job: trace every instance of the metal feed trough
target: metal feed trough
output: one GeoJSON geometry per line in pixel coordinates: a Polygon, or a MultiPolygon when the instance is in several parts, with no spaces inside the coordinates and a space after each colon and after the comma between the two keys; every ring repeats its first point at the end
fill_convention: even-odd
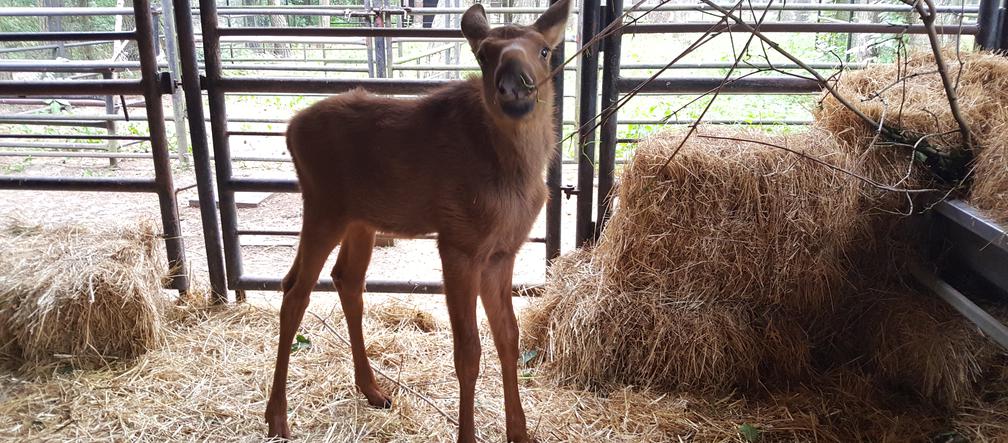
{"type": "MultiPolygon", "coordinates": [[[[207,204],[200,206],[212,291],[224,300],[229,289],[242,299],[245,290],[278,290],[281,277],[248,275],[243,268],[241,237],[259,235],[297,235],[297,231],[255,228],[239,229],[235,192],[298,192],[296,180],[235,177],[233,161],[290,161],[284,156],[232,156],[230,146],[231,137],[279,137],[282,130],[230,130],[229,123],[285,123],[285,118],[229,117],[225,101],[226,95],[325,95],[363,86],[374,93],[413,95],[444,84],[446,80],[389,78],[396,74],[435,70],[452,73],[477,69],[457,63],[462,38],[457,22],[465,7],[457,0],[439,8],[412,8],[375,0],[352,6],[220,7],[213,0],[201,0],[196,9],[186,0],[162,1],[161,11],[152,9],[148,1],[139,1],[131,8],[0,8],[0,16],[63,14],[134,14],[136,31],[19,33],[0,34],[0,41],[57,42],[34,50],[118,40],[136,40],[140,54],[140,62],[0,62],[0,71],[61,71],[103,73],[118,69],[140,69],[140,80],[113,79],[108,73],[103,80],[0,82],[0,97],[106,96],[106,113],[95,117],[0,115],[0,122],[87,125],[109,128],[109,135],[87,139],[151,143],[152,153],[74,152],[71,157],[152,158],[155,179],[31,177],[0,176],[1,188],[158,193],[170,263],[184,271],[184,248],[181,241],[169,155],[165,138],[165,121],[183,122],[180,113],[166,119],[160,107],[160,95],[183,92],[187,117],[200,202],[219,201],[219,209],[207,204]],[[267,63],[234,55],[232,43],[241,42],[308,44],[336,41],[366,53],[367,59],[329,66],[327,58],[309,59],[305,49],[304,63],[267,63]],[[366,27],[231,27],[230,22],[270,15],[355,18],[366,27]],[[150,137],[116,135],[114,123],[124,119],[109,102],[115,95],[142,95],[147,114],[131,119],[148,121],[150,137]],[[227,71],[246,70],[366,74],[369,78],[241,77],[227,71]],[[443,44],[420,55],[395,61],[392,42],[433,42],[443,44]],[[416,15],[445,16],[449,28],[405,28],[416,15]],[[163,12],[167,64],[156,63],[158,26],[152,18],[163,12]],[[453,62],[433,63],[434,57],[450,56],[455,49],[453,62]],[[210,113],[205,116],[201,101],[206,93],[210,113]],[[198,60],[197,44],[203,45],[204,63],[198,60]],[[198,15],[201,31],[194,30],[193,14],[198,15]]],[[[573,126],[578,142],[576,160],[558,155],[547,174],[546,236],[529,240],[545,244],[547,260],[560,255],[562,196],[576,197],[574,243],[580,246],[595,240],[610,217],[617,145],[637,142],[632,138],[618,138],[617,130],[620,125],[667,123],[658,118],[619,120],[615,113],[598,123],[597,112],[612,107],[623,94],[633,91],[654,95],[699,94],[722,86],[724,78],[674,75],[650,81],[623,72],[660,69],[666,65],[651,63],[620,64],[623,34],[667,34],[748,31],[747,25],[682,22],[635,23],[600,41],[564,70],[578,72],[577,87],[565,89],[563,71],[556,76],[557,134],[573,126]],[[577,163],[577,184],[564,185],[561,174],[563,163],[577,163]],[[564,120],[564,92],[577,103],[575,119],[564,120]]],[[[1008,248],[1004,228],[983,219],[964,202],[952,201],[939,204],[931,216],[936,237],[945,239],[943,252],[950,270],[980,277],[997,291],[1008,294],[1008,248]]],[[[941,6],[938,13],[976,20],[936,26],[938,33],[972,35],[979,46],[994,49],[1008,48],[1003,1],[982,0],[978,6],[941,6]]],[[[921,34],[923,25],[838,22],[775,22],[760,24],[761,33],[921,34]]],[[[819,83],[793,76],[735,78],[721,88],[721,94],[819,94],[819,83]]],[[[919,271],[918,279],[983,328],[987,334],[1008,348],[1008,331],[941,278],[919,271]]],[[[621,0],[585,0],[573,13],[580,17],[578,37],[569,41],[588,42],[630,8],[621,0]]],[[[761,3],[743,6],[739,11],[794,11],[862,13],[906,13],[912,8],[902,4],[761,3]]],[[[440,281],[368,280],[369,292],[441,292],[440,281]]],[[[734,4],[663,4],[656,12],[697,11],[718,12],[734,4]]],[[[709,119],[710,124],[805,125],[809,120],[741,120],[709,119]]],[[[546,7],[491,7],[486,8],[489,14],[536,14],[546,7]]],[[[676,63],[671,71],[731,68],[732,63],[676,63]]],[[[860,68],[859,63],[813,63],[813,69],[860,68]]],[[[189,285],[183,271],[171,284],[182,291],[189,285]]],[[[552,55],[555,68],[565,59],[563,45],[552,55]]],[[[7,140],[20,136],[0,136],[0,146],[13,147],[7,140]]],[[[321,280],[317,289],[333,290],[328,279],[321,280]]],[[[41,149],[50,140],[19,147],[41,149]]],[[[672,120],[667,124],[690,124],[689,120],[672,120]]],[[[780,69],[795,69],[794,64],[778,64],[780,69]]],[[[0,152],[11,156],[23,151],[0,152]]]]}

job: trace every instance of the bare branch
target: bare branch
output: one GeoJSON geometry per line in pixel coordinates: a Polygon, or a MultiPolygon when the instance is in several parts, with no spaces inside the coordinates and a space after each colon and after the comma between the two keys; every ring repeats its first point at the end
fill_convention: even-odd
{"type": "Polygon", "coordinates": [[[937,13],[933,0],[913,0],[902,0],[907,4],[913,6],[918,13],[925,27],[937,67],[950,107],[951,112],[959,127],[963,145],[968,150],[972,150],[973,146],[972,134],[958,104],[957,93],[949,76],[938,39],[935,24],[937,13]]]}

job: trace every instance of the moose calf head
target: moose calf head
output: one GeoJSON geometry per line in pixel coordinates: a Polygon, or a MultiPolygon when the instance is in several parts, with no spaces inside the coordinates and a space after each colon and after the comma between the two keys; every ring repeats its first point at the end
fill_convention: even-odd
{"type": "Polygon", "coordinates": [[[562,0],[553,4],[536,22],[529,26],[512,25],[490,28],[482,5],[476,4],[469,8],[462,17],[461,28],[478,62],[482,72],[484,101],[492,113],[501,113],[513,119],[522,119],[535,108],[541,94],[553,94],[550,76],[550,58],[553,49],[562,42],[571,0],[562,0]]]}

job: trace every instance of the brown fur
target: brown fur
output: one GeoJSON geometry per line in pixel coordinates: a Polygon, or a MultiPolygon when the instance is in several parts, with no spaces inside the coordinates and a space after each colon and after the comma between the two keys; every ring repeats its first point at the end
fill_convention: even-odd
{"type": "Polygon", "coordinates": [[[547,54],[562,38],[570,0],[559,1],[532,26],[488,27],[481,5],[472,6],[462,18],[462,29],[481,64],[482,77],[451,84],[418,99],[387,98],[357,90],[323,100],[297,114],[288,125],[287,142],[297,170],[304,201],[303,224],[297,257],[285,280],[276,371],[266,415],[270,435],[288,438],[286,384],[290,345],[308,304],[309,295],[325,261],[337,244],[342,245],[332,275],[346,316],[357,386],[374,407],[390,407],[391,399],[378,388],[365,352],[361,326],[363,284],[376,230],[410,237],[437,232],[455,348],[455,365],[460,384],[459,441],[475,441],[473,417],[474,386],[479,370],[480,346],[474,306],[478,292],[484,305],[502,366],[508,441],[529,441],[517,387],[517,327],[510,299],[514,257],[525,240],[547,197],[542,175],[555,150],[553,91],[547,54]]]}

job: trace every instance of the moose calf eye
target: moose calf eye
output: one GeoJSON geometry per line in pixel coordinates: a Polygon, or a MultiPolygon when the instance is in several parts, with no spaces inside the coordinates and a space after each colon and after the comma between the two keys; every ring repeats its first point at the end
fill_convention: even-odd
{"type": "Polygon", "coordinates": [[[544,58],[548,57],[549,53],[549,48],[543,48],[541,51],[541,56],[544,58]]]}

